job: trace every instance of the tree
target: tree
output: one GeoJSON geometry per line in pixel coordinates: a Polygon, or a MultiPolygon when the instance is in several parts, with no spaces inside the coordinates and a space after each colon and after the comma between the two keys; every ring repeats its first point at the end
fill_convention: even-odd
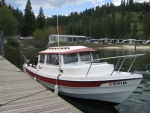
{"type": "Polygon", "coordinates": [[[121,6],[120,4],[121,10],[121,15],[124,16],[125,16],[125,0],[121,0],[121,6]]]}
{"type": "Polygon", "coordinates": [[[150,37],[150,14],[148,13],[146,13],[144,17],[143,30],[145,38],[145,39],[149,39],[150,37]]]}
{"type": "Polygon", "coordinates": [[[33,33],[34,41],[33,39],[32,45],[35,47],[45,47],[48,43],[48,38],[50,34],[55,34],[56,32],[55,33],[55,28],[53,27],[49,27],[47,28],[45,27],[42,29],[37,28],[33,33]]]}
{"type": "Polygon", "coordinates": [[[20,36],[22,27],[23,21],[23,15],[22,11],[21,11],[17,8],[15,9],[11,9],[13,10],[13,14],[17,20],[18,22],[18,33],[20,36]]]}
{"type": "Polygon", "coordinates": [[[134,9],[134,5],[133,0],[129,0],[129,11],[133,11],[134,9]]]}
{"type": "Polygon", "coordinates": [[[1,0],[1,6],[5,6],[6,5],[5,0],[1,0]]]}
{"type": "Polygon", "coordinates": [[[134,21],[133,30],[133,36],[136,37],[137,31],[138,33],[137,25],[136,21],[134,21]]]}
{"type": "Polygon", "coordinates": [[[45,20],[45,18],[42,7],[40,7],[39,13],[36,20],[37,22],[37,27],[41,29],[43,29],[46,23],[45,20]]]}
{"type": "Polygon", "coordinates": [[[35,28],[35,16],[32,10],[32,8],[30,0],[27,0],[25,11],[24,20],[22,32],[22,36],[31,36],[35,28]]]}
{"type": "Polygon", "coordinates": [[[13,14],[12,10],[5,6],[1,6],[3,7],[0,7],[0,30],[3,30],[6,36],[8,36],[13,35],[17,33],[17,27],[18,23],[16,19],[13,14]]]}

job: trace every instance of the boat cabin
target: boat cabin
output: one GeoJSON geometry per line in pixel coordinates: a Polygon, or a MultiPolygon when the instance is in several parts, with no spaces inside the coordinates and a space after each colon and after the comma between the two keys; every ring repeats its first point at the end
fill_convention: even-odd
{"type": "Polygon", "coordinates": [[[61,65],[62,66],[66,64],[79,63],[85,62],[89,62],[95,59],[96,59],[100,58],[98,56],[98,52],[96,50],[82,46],[71,46],[67,47],[51,47],[44,51],[40,52],[39,51],[39,56],[38,63],[48,65],[59,65],[59,61],[61,65]]]}
{"type": "Polygon", "coordinates": [[[86,47],[82,46],[69,46],[65,47],[49,47],[47,50],[39,52],[37,68],[42,74],[42,72],[47,74],[48,77],[50,73],[55,76],[59,74],[61,70],[62,73],[61,76],[99,76],[99,73],[107,73],[110,75],[114,68],[115,67],[111,64],[106,63],[108,62],[100,62],[102,63],[96,62],[92,63],[94,65],[90,66],[92,60],[93,61],[95,59],[99,59],[97,51],[91,48],[86,47]]]}

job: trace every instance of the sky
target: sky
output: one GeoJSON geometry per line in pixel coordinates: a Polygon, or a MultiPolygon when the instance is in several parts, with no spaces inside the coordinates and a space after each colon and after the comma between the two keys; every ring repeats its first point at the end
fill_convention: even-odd
{"type": "MultiPolygon", "coordinates": [[[[102,4],[110,3],[110,2],[116,5],[120,5],[121,1],[122,0],[30,0],[32,7],[32,9],[35,15],[38,15],[40,7],[44,8],[43,9],[44,15],[48,17],[51,17],[53,15],[68,15],[72,12],[82,12],[87,9],[94,8],[99,5],[100,6],[104,5],[102,4]]],[[[18,9],[22,11],[23,13],[27,2],[27,0],[5,0],[6,4],[9,5],[9,4],[16,9],[18,6],[18,9]]],[[[134,0],[134,2],[149,2],[150,0],[134,0]]]]}

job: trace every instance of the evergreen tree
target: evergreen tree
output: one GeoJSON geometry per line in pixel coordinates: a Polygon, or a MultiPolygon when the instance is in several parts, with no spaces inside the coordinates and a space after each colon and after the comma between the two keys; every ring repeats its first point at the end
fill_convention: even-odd
{"type": "Polygon", "coordinates": [[[121,16],[119,22],[118,30],[119,32],[119,38],[124,38],[125,36],[125,23],[124,16],[121,16]]]}
{"type": "Polygon", "coordinates": [[[131,31],[130,25],[131,23],[131,14],[129,13],[130,14],[126,14],[125,18],[124,31],[124,35],[126,35],[130,33],[131,31]]]}
{"type": "Polygon", "coordinates": [[[121,7],[120,5],[121,9],[121,15],[124,16],[125,16],[125,0],[121,0],[121,7]]]}
{"type": "Polygon", "coordinates": [[[134,5],[133,0],[129,0],[129,11],[133,11],[134,9],[134,5]]]}
{"type": "Polygon", "coordinates": [[[36,20],[37,22],[37,27],[41,29],[43,29],[46,23],[45,20],[45,18],[42,7],[40,7],[39,13],[36,20]]]}
{"type": "Polygon", "coordinates": [[[145,38],[145,39],[149,39],[150,37],[150,14],[148,13],[146,13],[144,17],[143,30],[145,38]]]}
{"type": "Polygon", "coordinates": [[[138,31],[137,26],[137,25],[136,21],[134,21],[133,30],[133,35],[136,39],[136,35],[138,31]]]}
{"type": "Polygon", "coordinates": [[[32,9],[31,3],[30,0],[27,0],[25,11],[24,20],[22,32],[22,36],[31,36],[33,32],[33,31],[35,28],[35,18],[33,17],[35,17],[33,12],[32,9]]]}
{"type": "Polygon", "coordinates": [[[1,0],[1,6],[5,6],[6,5],[5,0],[1,0]]]}
{"type": "Polygon", "coordinates": [[[7,7],[6,6],[2,6],[1,8],[0,6],[0,30],[3,30],[6,36],[9,36],[17,34],[17,27],[18,23],[16,19],[13,14],[13,11],[7,7]]]}
{"type": "Polygon", "coordinates": [[[21,34],[21,32],[23,21],[23,15],[22,11],[20,11],[17,7],[14,11],[13,9],[14,15],[16,18],[18,22],[18,34],[21,34]]]}

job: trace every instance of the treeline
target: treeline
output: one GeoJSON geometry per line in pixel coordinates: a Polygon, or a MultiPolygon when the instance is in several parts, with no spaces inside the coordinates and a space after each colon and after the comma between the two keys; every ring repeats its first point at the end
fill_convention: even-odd
{"type": "MultiPolygon", "coordinates": [[[[96,6],[95,8],[87,9],[84,11],[79,13],[75,12],[73,12],[68,16],[63,16],[59,15],[59,28],[60,34],[79,35],[84,35],[89,37],[98,38],[112,38],[116,39],[121,38],[128,38],[145,39],[149,39],[150,37],[150,3],[146,2],[142,3],[137,3],[132,0],[122,0],[120,5],[116,6],[112,3],[108,3],[101,6],[96,6]]],[[[23,36],[31,36],[35,37],[36,40],[40,40],[46,42],[48,41],[48,35],[55,33],[56,33],[56,21],[58,16],[54,15],[51,17],[45,17],[42,7],[40,7],[39,12],[37,16],[37,18],[32,10],[32,6],[30,0],[27,0],[27,2],[25,8],[24,13],[17,8],[15,9],[10,5],[5,4],[5,0],[1,0],[0,5],[0,30],[4,31],[5,35],[10,36],[18,34],[18,35],[23,36]]]]}
{"type": "MultiPolygon", "coordinates": [[[[149,39],[150,37],[150,3],[145,3],[147,2],[141,3],[136,3],[135,4],[133,0],[122,0],[120,6],[116,6],[112,3],[108,3],[104,5],[95,7],[96,8],[87,9],[84,11],[80,13],[74,12],[72,13],[68,16],[59,16],[59,23],[66,33],[67,34],[71,34],[84,35],[95,38],[107,38],[105,37],[117,39],[118,38],[128,38],[145,39],[149,39]]],[[[56,16],[51,17],[53,18],[49,18],[50,25],[55,26],[56,20],[56,16]]]]}

